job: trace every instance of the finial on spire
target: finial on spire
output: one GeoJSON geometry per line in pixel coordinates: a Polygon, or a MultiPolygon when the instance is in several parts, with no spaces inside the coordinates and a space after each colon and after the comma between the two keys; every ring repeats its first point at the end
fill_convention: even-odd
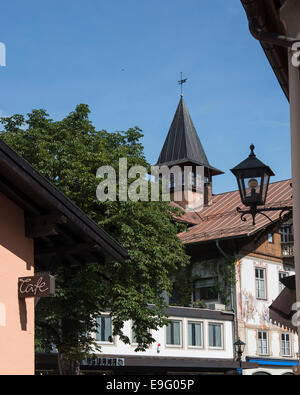
{"type": "Polygon", "coordinates": [[[183,79],[183,74],[181,71],[181,78],[179,82],[178,80],[178,84],[181,85],[181,97],[183,97],[183,84],[187,82],[188,79],[187,78],[183,79]]]}
{"type": "Polygon", "coordinates": [[[250,156],[256,156],[254,152],[255,147],[254,144],[251,144],[250,149],[251,151],[250,156]]]}

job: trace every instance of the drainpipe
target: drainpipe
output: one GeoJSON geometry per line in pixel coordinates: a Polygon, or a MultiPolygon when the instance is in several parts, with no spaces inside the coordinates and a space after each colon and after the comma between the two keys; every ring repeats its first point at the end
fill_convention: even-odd
{"type": "Polygon", "coordinates": [[[299,41],[298,39],[266,31],[259,25],[258,19],[257,17],[253,17],[249,19],[249,27],[250,31],[253,36],[253,37],[262,42],[268,43],[269,44],[283,47],[287,48],[291,48],[295,42],[299,41]]]}
{"type": "MultiPolygon", "coordinates": [[[[238,323],[237,310],[235,307],[237,305],[236,288],[232,286],[231,289],[231,307],[234,314],[234,325],[232,329],[233,335],[234,343],[240,338],[239,335],[238,323]]],[[[226,258],[228,258],[227,254],[224,252],[220,245],[220,241],[218,240],[216,240],[216,246],[220,253],[226,258]]],[[[235,357],[235,351],[234,353],[234,359],[235,357]]],[[[234,351],[234,347],[233,345],[233,349],[234,351]]]]}

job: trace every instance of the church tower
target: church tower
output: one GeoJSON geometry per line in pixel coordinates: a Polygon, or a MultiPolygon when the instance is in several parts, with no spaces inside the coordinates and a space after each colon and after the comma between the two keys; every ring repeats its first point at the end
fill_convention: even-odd
{"type": "MultiPolygon", "coordinates": [[[[192,167],[192,180],[190,184],[190,189],[188,198],[182,198],[182,201],[178,202],[183,208],[187,208],[197,193],[195,186],[196,182],[197,167],[202,167],[204,179],[204,189],[202,193],[203,206],[211,205],[212,199],[212,183],[213,177],[224,173],[210,165],[185,103],[182,95],[168,134],[158,160],[157,166],[166,166],[170,169],[175,166],[179,166],[182,170],[187,166],[192,167]]],[[[184,182],[184,176],[181,185],[177,185],[177,191],[179,187],[182,190],[184,182]]],[[[171,189],[171,197],[174,198],[174,194],[171,189]]],[[[172,190],[172,181],[171,188],[172,190]]]]}

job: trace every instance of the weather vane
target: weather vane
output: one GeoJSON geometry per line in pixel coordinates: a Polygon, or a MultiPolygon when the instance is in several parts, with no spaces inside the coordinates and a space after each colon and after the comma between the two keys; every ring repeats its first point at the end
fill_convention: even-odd
{"type": "Polygon", "coordinates": [[[181,95],[183,95],[183,84],[187,82],[188,79],[187,78],[183,79],[183,74],[181,71],[181,78],[179,82],[178,80],[178,84],[181,85],[181,95]]]}

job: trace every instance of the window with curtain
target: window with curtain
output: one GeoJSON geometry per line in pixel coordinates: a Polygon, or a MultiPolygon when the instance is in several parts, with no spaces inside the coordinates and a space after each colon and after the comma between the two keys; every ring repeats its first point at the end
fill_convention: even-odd
{"type": "Polygon", "coordinates": [[[223,329],[221,324],[210,323],[209,326],[209,347],[216,348],[222,348],[223,346],[223,340],[222,331],[223,329]]]}
{"type": "Polygon", "coordinates": [[[167,327],[167,335],[166,344],[168,345],[181,346],[181,321],[171,321],[167,327]]]}
{"type": "Polygon", "coordinates": [[[291,338],[290,334],[284,333],[282,333],[281,336],[281,346],[282,356],[291,356],[291,338]]]}
{"type": "Polygon", "coordinates": [[[255,269],[256,283],[256,298],[265,300],[267,299],[266,294],[266,270],[264,269],[257,268],[255,269]]]}
{"type": "Polygon", "coordinates": [[[97,319],[98,329],[96,336],[96,340],[102,342],[112,342],[112,322],[111,317],[107,316],[102,316],[97,319]]]}
{"type": "Polygon", "coordinates": [[[258,349],[259,355],[269,355],[269,350],[268,337],[268,333],[265,331],[259,331],[258,334],[258,349]]]}
{"type": "Polygon", "coordinates": [[[189,322],[188,325],[188,345],[191,347],[203,347],[203,326],[201,322],[189,322]]]}

